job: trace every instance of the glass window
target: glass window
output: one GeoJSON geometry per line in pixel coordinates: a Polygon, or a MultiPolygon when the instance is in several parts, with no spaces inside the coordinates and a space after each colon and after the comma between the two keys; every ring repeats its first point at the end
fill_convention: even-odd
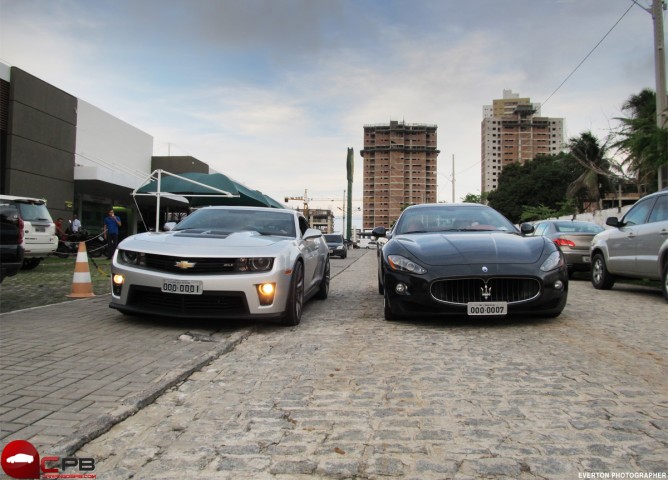
{"type": "Polygon", "coordinates": [[[642,224],[646,223],[647,218],[650,210],[654,202],[653,199],[649,199],[640,201],[623,217],[623,223],[627,226],[642,224]]]}
{"type": "Polygon", "coordinates": [[[663,195],[658,197],[650,215],[649,219],[649,223],[663,221],[668,221],[668,195],[663,195]]]}

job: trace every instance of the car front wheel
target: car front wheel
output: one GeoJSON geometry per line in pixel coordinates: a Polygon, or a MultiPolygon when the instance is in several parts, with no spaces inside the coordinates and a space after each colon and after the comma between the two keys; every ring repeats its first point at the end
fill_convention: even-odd
{"type": "Polygon", "coordinates": [[[292,276],[291,285],[288,301],[286,303],[286,309],[283,322],[286,325],[294,326],[300,324],[304,301],[304,271],[302,263],[298,261],[295,265],[292,276]]]}
{"type": "Polygon", "coordinates": [[[614,276],[609,273],[606,266],[604,257],[602,253],[597,253],[593,256],[592,263],[592,272],[591,277],[592,285],[597,289],[608,290],[612,288],[615,282],[614,276]]]}
{"type": "Polygon", "coordinates": [[[668,259],[665,264],[663,269],[662,284],[662,292],[664,297],[668,302],[668,259]]]}
{"type": "Polygon", "coordinates": [[[386,321],[394,321],[399,319],[397,315],[392,311],[390,300],[389,300],[387,292],[385,292],[384,297],[384,317],[386,321]]]}
{"type": "Polygon", "coordinates": [[[323,273],[323,277],[320,283],[319,289],[315,297],[317,299],[321,300],[325,300],[328,296],[330,281],[330,262],[327,258],[326,261],[323,273]]]}

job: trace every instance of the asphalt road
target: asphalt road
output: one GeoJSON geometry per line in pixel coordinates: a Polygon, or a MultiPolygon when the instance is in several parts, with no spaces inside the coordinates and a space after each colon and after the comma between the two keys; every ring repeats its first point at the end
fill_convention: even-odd
{"type": "MultiPolygon", "coordinates": [[[[557,319],[450,320],[385,322],[382,316],[382,298],[376,293],[375,252],[355,251],[345,260],[332,259],[333,278],[329,300],[309,302],[300,325],[293,328],[255,326],[248,330],[241,326],[211,332],[197,325],[213,345],[238,335],[230,348],[161,391],[157,398],[78,450],[75,456],[94,458],[98,479],[157,478],[263,479],[336,478],[378,479],[395,478],[433,479],[513,478],[542,479],[609,478],[668,478],[668,306],[657,289],[621,285],[610,291],[595,291],[588,281],[571,281],[568,306],[557,319]]],[[[185,324],[135,320],[131,325],[115,316],[106,318],[136,332],[147,330],[154,336],[166,334],[165,348],[173,348],[173,337],[183,331],[185,324]]]]}

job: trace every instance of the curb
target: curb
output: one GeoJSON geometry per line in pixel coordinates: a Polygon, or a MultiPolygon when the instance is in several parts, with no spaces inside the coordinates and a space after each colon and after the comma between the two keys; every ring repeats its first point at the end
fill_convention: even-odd
{"type": "Polygon", "coordinates": [[[122,399],[121,404],[109,413],[101,416],[97,419],[83,424],[76,433],[67,437],[56,447],[50,449],[50,453],[62,457],[71,456],[87,443],[107,432],[113,427],[152,403],[161,395],[174,386],[184,381],[194,373],[221,356],[231,351],[252,334],[252,328],[245,331],[235,333],[217,346],[214,350],[193,359],[187,364],[180,368],[168,372],[146,389],[122,399]]]}

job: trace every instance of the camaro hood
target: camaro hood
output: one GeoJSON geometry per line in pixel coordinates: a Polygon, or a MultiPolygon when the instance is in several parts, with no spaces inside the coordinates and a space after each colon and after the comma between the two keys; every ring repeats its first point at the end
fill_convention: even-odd
{"type": "Polygon", "coordinates": [[[223,256],[231,257],[253,255],[265,255],[270,256],[282,250],[286,244],[295,241],[295,239],[277,236],[264,236],[252,231],[235,233],[228,235],[216,235],[204,233],[177,232],[159,233],[148,232],[136,235],[127,238],[120,243],[119,248],[128,250],[165,255],[176,255],[192,257],[223,256]]]}
{"type": "Polygon", "coordinates": [[[544,247],[544,240],[540,237],[524,237],[514,234],[498,232],[460,232],[448,234],[423,234],[405,235],[397,237],[396,241],[421,262],[426,265],[441,266],[445,265],[482,263],[497,264],[527,264],[536,263],[541,257],[544,247]]]}

